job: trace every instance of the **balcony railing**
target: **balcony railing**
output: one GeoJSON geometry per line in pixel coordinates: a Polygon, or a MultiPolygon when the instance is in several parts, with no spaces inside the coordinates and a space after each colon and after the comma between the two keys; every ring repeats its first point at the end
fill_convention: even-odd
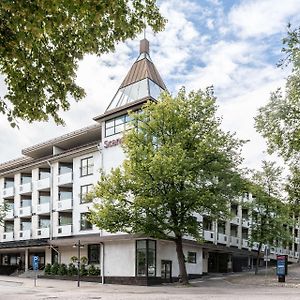
{"type": "Polygon", "coordinates": [[[8,232],[4,232],[3,235],[3,242],[9,241],[13,241],[14,239],[14,232],[12,231],[8,232]]]}
{"type": "Polygon", "coordinates": [[[9,208],[6,212],[4,219],[10,219],[14,218],[14,209],[13,208],[9,208]]]}
{"type": "Polygon", "coordinates": [[[19,217],[30,216],[31,214],[31,206],[27,206],[25,207],[21,207],[19,210],[19,217]]]}
{"type": "Polygon", "coordinates": [[[42,214],[49,213],[50,211],[50,203],[44,203],[42,204],[38,204],[37,207],[37,214],[42,214]]]}
{"type": "Polygon", "coordinates": [[[15,193],[15,191],[14,187],[6,187],[8,188],[4,188],[2,192],[2,194],[4,198],[13,197],[15,193]]]}
{"type": "Polygon", "coordinates": [[[240,218],[238,217],[234,217],[230,222],[233,224],[238,225],[240,225],[240,218]]]}
{"type": "Polygon", "coordinates": [[[57,236],[67,236],[72,234],[72,225],[61,225],[63,226],[58,226],[57,231],[57,236]]]}
{"type": "Polygon", "coordinates": [[[36,186],[38,190],[40,190],[49,189],[50,187],[50,177],[42,179],[41,179],[36,182],[36,186]]]}
{"type": "Polygon", "coordinates": [[[56,205],[57,211],[61,211],[68,210],[72,209],[72,205],[73,201],[70,197],[70,199],[66,199],[57,201],[56,205]]]}
{"type": "Polygon", "coordinates": [[[36,234],[38,238],[49,238],[50,234],[49,227],[44,227],[46,228],[40,228],[36,230],[36,234]]]}
{"type": "Polygon", "coordinates": [[[218,243],[225,244],[227,244],[227,235],[219,233],[218,234],[218,243]]]}
{"type": "Polygon", "coordinates": [[[24,230],[19,232],[19,239],[22,240],[30,239],[31,237],[31,231],[29,228],[28,230],[24,230]]]}
{"type": "Polygon", "coordinates": [[[235,237],[231,236],[230,239],[230,245],[233,246],[238,246],[239,242],[239,238],[237,237],[235,237]]]}
{"type": "Polygon", "coordinates": [[[214,241],[214,233],[213,231],[205,230],[204,229],[203,234],[204,240],[209,241],[214,241]]]}
{"type": "Polygon", "coordinates": [[[248,248],[249,246],[248,239],[242,239],[242,248],[248,248]]]}
{"type": "Polygon", "coordinates": [[[32,191],[32,183],[30,182],[28,183],[26,183],[19,186],[19,194],[24,194],[31,193],[32,191]]]}
{"type": "Polygon", "coordinates": [[[59,186],[69,184],[73,182],[73,172],[68,172],[70,173],[66,173],[59,175],[58,176],[58,184],[59,186]]]}

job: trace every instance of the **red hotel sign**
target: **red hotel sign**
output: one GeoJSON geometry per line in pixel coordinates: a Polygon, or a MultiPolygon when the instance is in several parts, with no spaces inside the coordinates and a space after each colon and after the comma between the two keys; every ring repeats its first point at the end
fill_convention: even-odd
{"type": "Polygon", "coordinates": [[[116,146],[122,144],[122,138],[118,138],[113,140],[108,141],[104,141],[104,148],[108,148],[116,146]]]}

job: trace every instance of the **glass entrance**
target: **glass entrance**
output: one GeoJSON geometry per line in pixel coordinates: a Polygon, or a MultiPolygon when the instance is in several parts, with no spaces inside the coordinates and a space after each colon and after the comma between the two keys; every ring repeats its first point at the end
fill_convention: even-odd
{"type": "Polygon", "coordinates": [[[168,260],[162,260],[161,263],[161,277],[164,282],[172,282],[172,261],[168,260]]]}

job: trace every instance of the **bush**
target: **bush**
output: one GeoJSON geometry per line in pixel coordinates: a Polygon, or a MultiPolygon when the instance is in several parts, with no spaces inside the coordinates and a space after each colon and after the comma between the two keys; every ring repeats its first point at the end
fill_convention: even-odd
{"type": "Polygon", "coordinates": [[[80,268],[80,276],[87,276],[88,275],[88,271],[83,263],[80,268]]]}
{"type": "Polygon", "coordinates": [[[99,276],[100,274],[100,270],[99,268],[94,266],[95,265],[90,265],[88,268],[88,275],[91,276],[99,276]]]}
{"type": "Polygon", "coordinates": [[[61,264],[58,269],[58,270],[57,274],[61,276],[67,275],[68,274],[68,270],[66,265],[65,264],[61,264]]]}
{"type": "Polygon", "coordinates": [[[68,267],[68,274],[69,276],[73,276],[77,274],[77,272],[78,274],[77,269],[73,263],[70,263],[68,267]]]}
{"type": "Polygon", "coordinates": [[[82,256],[81,259],[81,263],[85,265],[86,263],[87,265],[88,260],[89,259],[85,256],[82,256]]]}
{"type": "Polygon", "coordinates": [[[48,263],[48,265],[47,263],[44,269],[44,273],[48,275],[52,274],[51,273],[51,264],[48,263]]]}
{"type": "Polygon", "coordinates": [[[78,261],[78,258],[76,256],[72,256],[70,259],[72,263],[74,263],[78,261]]]}
{"type": "Polygon", "coordinates": [[[58,273],[59,268],[59,264],[58,263],[54,263],[51,267],[51,275],[57,275],[58,273]]]}

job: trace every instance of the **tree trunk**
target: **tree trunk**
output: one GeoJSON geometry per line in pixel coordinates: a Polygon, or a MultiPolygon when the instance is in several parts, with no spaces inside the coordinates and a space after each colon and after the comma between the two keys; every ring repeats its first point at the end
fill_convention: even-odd
{"type": "Polygon", "coordinates": [[[255,275],[259,274],[258,273],[259,260],[260,252],[262,245],[262,243],[259,243],[257,255],[256,264],[255,271],[255,275]]]}
{"type": "Polygon", "coordinates": [[[180,275],[182,285],[183,284],[188,284],[188,279],[185,262],[185,258],[183,252],[182,242],[182,238],[180,235],[179,237],[177,236],[175,240],[177,256],[178,260],[180,275]]]}

